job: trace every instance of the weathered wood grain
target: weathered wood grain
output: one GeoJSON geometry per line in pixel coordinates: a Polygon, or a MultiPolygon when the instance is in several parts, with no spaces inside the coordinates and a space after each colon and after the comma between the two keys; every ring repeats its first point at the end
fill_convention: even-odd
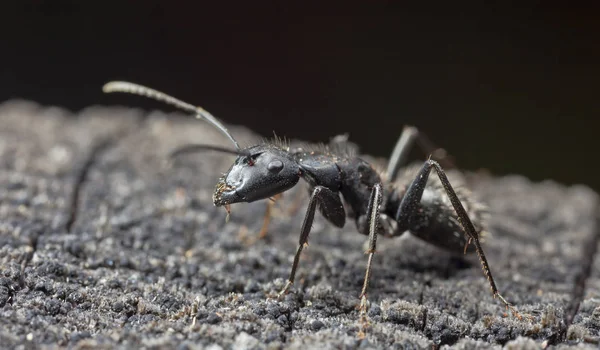
{"type": "MultiPolygon", "coordinates": [[[[62,109],[39,106],[31,102],[13,101],[0,105],[0,344],[4,347],[38,347],[43,345],[80,348],[187,348],[325,348],[428,348],[447,345],[458,348],[540,348],[544,346],[596,348],[600,333],[600,263],[595,259],[598,235],[598,196],[585,186],[566,187],[550,181],[535,184],[518,175],[499,178],[470,174],[472,188],[492,209],[491,235],[484,248],[501,292],[523,312],[533,315],[533,321],[505,317],[502,305],[492,297],[477,261],[462,265],[447,254],[413,239],[379,240],[370,293],[372,324],[364,340],[356,339],[359,323],[356,307],[367,260],[362,248],[366,238],[357,234],[351,221],[344,229],[336,229],[317,218],[292,291],[282,302],[267,298],[282,287],[290,269],[305,205],[294,215],[286,215],[297,195],[304,195],[305,188],[298,187],[278,201],[268,240],[247,244],[239,236],[256,234],[261,227],[264,202],[233,206],[231,220],[225,223],[225,211],[212,206],[211,195],[218,176],[227,169],[233,157],[210,153],[187,157],[174,164],[167,162],[167,153],[188,142],[225,143],[222,136],[202,123],[177,114],[145,113],[137,109],[93,107],[74,115],[62,109]]],[[[240,140],[250,142],[255,136],[242,127],[230,127],[240,140]]]]}

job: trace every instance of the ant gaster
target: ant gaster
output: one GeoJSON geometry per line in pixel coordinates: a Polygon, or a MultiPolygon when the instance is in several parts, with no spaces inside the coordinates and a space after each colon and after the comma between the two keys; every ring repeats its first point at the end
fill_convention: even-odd
{"type": "MultiPolygon", "coordinates": [[[[514,307],[502,297],[497,288],[479,239],[479,233],[461,202],[465,201],[473,213],[476,203],[462,192],[456,192],[439,163],[429,157],[415,174],[410,185],[398,182],[398,177],[405,164],[410,147],[418,141],[426,142],[424,137],[415,127],[406,127],[397,142],[386,171],[380,172],[367,162],[355,155],[345,152],[337,152],[327,147],[312,151],[300,148],[294,149],[275,143],[267,143],[241,148],[235,139],[217,119],[205,110],[174,98],[156,90],[132,83],[118,81],[107,83],[103,88],[104,93],[122,92],[140,95],[165,102],[195,114],[196,118],[209,122],[231,140],[235,149],[206,145],[188,145],[174,152],[172,156],[182,153],[203,150],[213,150],[234,154],[238,157],[227,173],[219,179],[213,197],[214,206],[225,206],[229,214],[229,205],[241,202],[252,202],[273,197],[294,187],[302,177],[308,184],[310,196],[308,207],[300,233],[299,245],[295,255],[288,281],[279,295],[285,294],[293,284],[301,253],[308,240],[317,207],[322,215],[336,227],[343,228],[347,217],[354,220],[360,234],[368,235],[368,258],[363,287],[359,297],[361,314],[365,315],[367,308],[367,291],[378,234],[390,237],[399,236],[408,231],[422,240],[455,253],[466,251],[469,245],[473,244],[494,297],[496,297],[519,318],[521,317],[514,307]],[[438,182],[430,181],[429,177],[432,170],[437,174],[438,182]]],[[[474,212],[475,222],[480,227],[480,217],[474,212]]]]}

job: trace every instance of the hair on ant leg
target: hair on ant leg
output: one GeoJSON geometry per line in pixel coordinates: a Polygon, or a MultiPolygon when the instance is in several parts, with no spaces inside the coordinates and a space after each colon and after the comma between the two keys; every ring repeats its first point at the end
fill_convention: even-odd
{"type": "Polygon", "coordinates": [[[172,157],[184,153],[210,150],[238,155],[229,169],[217,182],[213,196],[214,205],[227,207],[232,204],[244,202],[249,203],[274,197],[294,187],[302,179],[308,184],[309,194],[308,206],[301,229],[297,249],[287,282],[278,295],[284,295],[293,285],[302,250],[307,245],[310,232],[317,208],[330,223],[339,228],[343,227],[348,219],[354,220],[359,233],[368,236],[367,262],[363,287],[359,296],[361,319],[365,319],[368,306],[367,294],[378,234],[388,237],[395,237],[409,231],[422,240],[453,252],[465,252],[468,245],[473,244],[494,297],[500,300],[516,317],[522,318],[516,309],[499,293],[488,262],[480,243],[480,218],[476,215],[469,215],[462,202],[472,202],[467,194],[456,190],[451,183],[441,165],[430,157],[423,163],[413,177],[399,176],[405,168],[410,148],[416,143],[429,154],[436,153],[444,157],[440,161],[449,167],[455,166],[444,150],[435,147],[416,127],[405,127],[393,151],[386,171],[381,171],[357,155],[356,148],[346,147],[347,137],[336,137],[328,146],[292,148],[279,139],[241,148],[234,138],[218,120],[205,110],[174,98],[161,92],[140,85],[124,82],[111,82],[104,86],[104,92],[125,92],[144,96],[165,102],[192,113],[198,119],[204,120],[223,133],[233,143],[233,148],[204,145],[189,145],[173,152],[172,157]],[[433,168],[438,180],[428,178],[433,168]]]}

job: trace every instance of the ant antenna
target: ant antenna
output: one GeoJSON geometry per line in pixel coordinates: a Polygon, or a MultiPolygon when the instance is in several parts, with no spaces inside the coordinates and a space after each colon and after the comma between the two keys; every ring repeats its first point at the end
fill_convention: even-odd
{"type": "Polygon", "coordinates": [[[113,81],[103,85],[103,92],[107,93],[118,92],[129,93],[154,99],[174,106],[191,113],[195,113],[195,117],[198,119],[203,119],[214,126],[232,141],[238,151],[241,149],[238,143],[223,125],[210,113],[199,106],[195,106],[175,98],[164,93],[138,84],[122,81],[113,81]]]}
{"type": "Polygon", "coordinates": [[[209,150],[232,154],[237,155],[248,156],[250,153],[243,150],[234,150],[218,146],[199,144],[192,144],[181,147],[170,153],[169,157],[174,158],[184,154],[199,152],[197,151],[209,150]]]}

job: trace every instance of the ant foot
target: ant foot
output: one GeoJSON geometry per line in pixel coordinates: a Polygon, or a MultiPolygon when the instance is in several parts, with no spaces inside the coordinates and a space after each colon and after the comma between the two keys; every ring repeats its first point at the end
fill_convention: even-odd
{"type": "Polygon", "coordinates": [[[279,301],[280,300],[286,295],[290,288],[293,284],[294,283],[288,280],[286,283],[286,284],[283,289],[279,292],[278,297],[279,301]]]}
{"type": "Polygon", "coordinates": [[[360,319],[361,327],[358,336],[361,340],[362,339],[366,336],[366,330],[370,325],[369,319],[368,316],[369,303],[366,294],[362,294],[360,298],[361,298],[360,307],[359,305],[360,313],[360,319]]]}

